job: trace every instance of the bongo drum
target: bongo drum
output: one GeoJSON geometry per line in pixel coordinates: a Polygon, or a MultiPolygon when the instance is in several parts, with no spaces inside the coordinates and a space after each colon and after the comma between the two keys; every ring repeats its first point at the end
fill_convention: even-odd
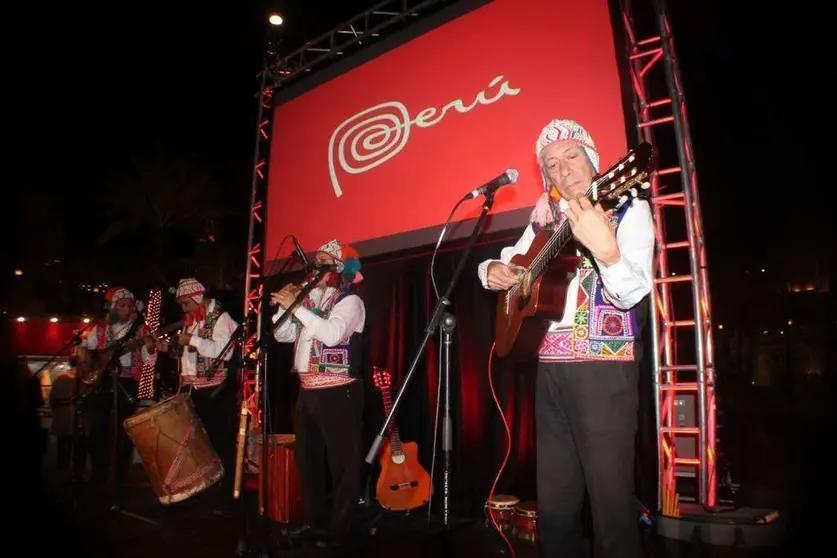
{"type": "Polygon", "coordinates": [[[262,494],[261,483],[259,488],[260,502],[260,508],[267,508],[268,517],[276,522],[287,523],[303,519],[303,512],[299,482],[294,453],[295,434],[277,434],[268,436],[268,467],[259,469],[267,474],[266,482],[267,486],[267,505],[265,506],[262,494]]]}
{"type": "Polygon", "coordinates": [[[532,542],[537,541],[537,506],[535,501],[527,501],[519,504],[514,508],[513,521],[513,534],[517,537],[532,542]]]}
{"type": "Polygon", "coordinates": [[[179,394],[157,403],[125,419],[123,426],[135,446],[151,484],[161,503],[167,505],[184,500],[211,486],[223,477],[224,469],[194,408],[190,398],[185,394],[179,394]]]}
{"type": "Polygon", "coordinates": [[[514,507],[518,504],[519,499],[512,495],[500,494],[496,494],[485,504],[486,526],[493,527],[493,523],[491,519],[493,514],[494,520],[501,531],[508,531],[512,526],[512,522],[514,507]]]}

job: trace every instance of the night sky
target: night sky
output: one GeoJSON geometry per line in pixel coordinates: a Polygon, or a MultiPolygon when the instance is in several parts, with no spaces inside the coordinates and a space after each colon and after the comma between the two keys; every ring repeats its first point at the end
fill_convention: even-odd
{"type": "MultiPolygon", "coordinates": [[[[228,231],[233,239],[245,232],[255,120],[256,75],[267,35],[266,13],[276,9],[286,17],[281,48],[289,51],[375,3],[368,1],[301,0],[280,2],[256,1],[216,4],[192,1],[91,5],[65,5],[54,11],[37,4],[15,18],[16,35],[7,54],[6,146],[7,208],[14,211],[3,221],[7,240],[4,285],[20,263],[54,256],[69,260],[97,251],[96,239],[104,227],[99,196],[108,180],[125,172],[132,156],[148,157],[162,152],[210,166],[221,195],[242,214],[239,230],[228,231]]],[[[678,3],[672,15],[691,120],[709,244],[710,270],[767,266],[777,270],[789,249],[808,258],[834,248],[827,188],[834,180],[821,173],[831,132],[820,55],[826,36],[810,12],[733,10],[720,0],[678,3]]],[[[556,23],[555,56],[584,56],[561,45],[556,23]]]]}

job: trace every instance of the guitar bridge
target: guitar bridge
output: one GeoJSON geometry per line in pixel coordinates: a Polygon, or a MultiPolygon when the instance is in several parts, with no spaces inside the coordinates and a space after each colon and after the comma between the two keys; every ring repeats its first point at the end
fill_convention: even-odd
{"type": "Polygon", "coordinates": [[[390,485],[389,489],[392,491],[398,491],[411,488],[414,488],[418,486],[418,481],[409,481],[411,482],[406,482],[393,485],[390,485]]]}

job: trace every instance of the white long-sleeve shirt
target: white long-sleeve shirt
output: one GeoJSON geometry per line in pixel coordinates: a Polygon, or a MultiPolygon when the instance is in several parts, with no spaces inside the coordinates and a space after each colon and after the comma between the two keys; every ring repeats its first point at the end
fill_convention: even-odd
{"type": "MultiPolygon", "coordinates": [[[[127,322],[125,323],[115,323],[107,325],[110,330],[112,342],[120,340],[130,331],[133,322],[127,322]]],[[[98,335],[102,326],[97,323],[88,333],[85,337],[83,343],[84,347],[90,350],[97,350],[99,341],[98,335]]],[[[119,361],[121,367],[125,370],[130,370],[133,363],[133,352],[126,352],[120,356],[119,361]]],[[[141,352],[141,358],[143,362],[149,361],[156,362],[157,355],[156,352],[150,354],[144,345],[141,352]]]]}
{"type": "MultiPolygon", "coordinates": [[[[621,256],[619,261],[609,267],[597,260],[600,277],[609,298],[614,306],[623,310],[628,310],[637,304],[649,293],[653,283],[653,262],[655,239],[650,205],[645,200],[634,200],[621,219],[616,236],[621,256]]],[[[535,237],[534,227],[530,223],[515,245],[503,248],[499,260],[491,259],[481,262],[478,267],[478,276],[484,288],[488,289],[487,278],[487,269],[490,262],[499,261],[508,264],[515,255],[526,253],[535,237]]],[[[568,288],[563,318],[558,322],[552,321],[548,330],[555,331],[571,328],[576,310],[579,275],[577,271],[568,288]]],[[[562,198],[558,203],[563,213],[568,203],[562,198]]]]}
{"type": "MultiPolygon", "coordinates": [[[[334,305],[326,318],[318,316],[301,304],[294,309],[293,315],[301,323],[302,327],[290,317],[274,332],[275,339],[280,342],[294,342],[299,338],[294,357],[294,369],[299,372],[308,372],[308,368],[312,342],[315,338],[327,346],[334,346],[346,343],[353,333],[362,333],[365,326],[366,311],[362,300],[356,295],[348,295],[334,305]]],[[[335,292],[335,288],[329,287],[325,289],[318,288],[309,293],[309,298],[318,306],[335,292]]],[[[271,320],[276,323],[285,312],[281,307],[271,320]]]]}
{"type": "MultiPolygon", "coordinates": [[[[238,326],[227,312],[223,312],[218,318],[214,326],[211,339],[206,339],[199,336],[198,331],[205,326],[205,319],[184,328],[184,333],[191,335],[188,347],[184,348],[179,360],[180,368],[180,375],[184,378],[182,383],[192,385],[197,389],[215,386],[224,378],[219,378],[212,382],[194,382],[197,375],[197,359],[199,355],[208,358],[217,358],[224,349],[238,326]]],[[[215,310],[216,301],[213,299],[205,310],[208,315],[215,310]]],[[[231,348],[224,356],[224,361],[229,361],[232,357],[235,349],[231,348]]]]}

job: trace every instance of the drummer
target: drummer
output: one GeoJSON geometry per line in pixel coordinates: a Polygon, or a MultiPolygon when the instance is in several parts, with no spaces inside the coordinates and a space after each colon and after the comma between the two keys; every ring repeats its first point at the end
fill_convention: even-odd
{"type": "Polygon", "coordinates": [[[176,343],[159,342],[158,349],[177,360],[180,374],[180,391],[188,393],[214,448],[218,454],[225,469],[224,479],[206,492],[216,514],[229,516],[232,512],[232,483],[233,479],[236,427],[236,393],[235,376],[230,373],[230,361],[235,352],[234,342],[230,341],[238,329],[238,325],[222,307],[218,300],[207,295],[205,287],[195,278],[185,278],[180,281],[176,293],[177,300],[184,314],[185,328],[176,336],[176,343]]]}

